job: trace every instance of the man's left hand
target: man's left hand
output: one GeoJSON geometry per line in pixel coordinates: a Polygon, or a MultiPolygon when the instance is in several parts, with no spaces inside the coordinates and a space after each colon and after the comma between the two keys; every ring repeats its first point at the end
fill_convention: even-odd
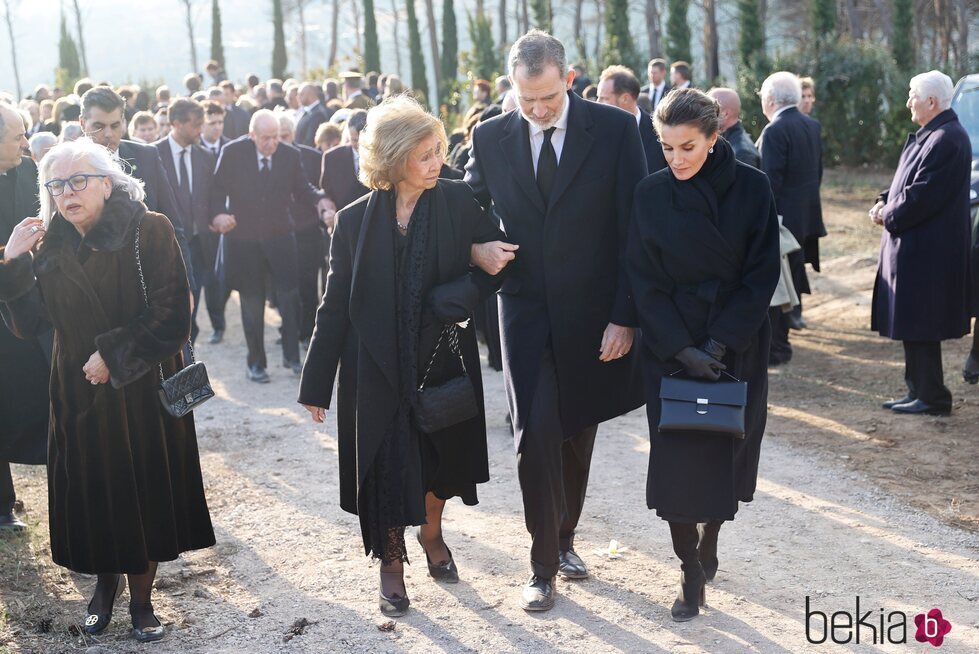
{"type": "Polygon", "coordinates": [[[600,360],[604,362],[612,361],[623,357],[630,352],[633,342],[635,332],[635,328],[620,326],[610,322],[603,335],[602,343],[600,353],[600,360]]]}

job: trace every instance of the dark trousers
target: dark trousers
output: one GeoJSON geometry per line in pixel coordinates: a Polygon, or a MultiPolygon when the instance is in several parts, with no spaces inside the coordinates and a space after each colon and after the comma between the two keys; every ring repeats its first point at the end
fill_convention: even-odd
{"type": "Polygon", "coordinates": [[[257,366],[263,369],[268,368],[264,344],[264,318],[267,295],[266,288],[266,278],[270,273],[276,297],[278,310],[282,318],[282,346],[284,362],[289,364],[299,362],[298,330],[299,312],[299,295],[294,275],[277,275],[264,256],[258,255],[248,264],[253,267],[242,280],[239,290],[241,308],[242,324],[248,350],[247,361],[249,367],[257,366]]]}
{"type": "MultiPolygon", "coordinates": [[[[226,327],[225,310],[230,293],[230,288],[226,281],[223,261],[223,257],[219,259],[219,251],[220,235],[212,233],[207,233],[194,238],[200,242],[203,260],[201,280],[201,285],[208,314],[212,327],[216,331],[224,331],[226,327]]],[[[195,295],[195,316],[197,306],[199,306],[200,288],[195,295]]],[[[199,269],[195,262],[195,270],[199,269]]]]}
{"type": "Polygon", "coordinates": [[[921,400],[930,405],[945,409],[950,409],[952,404],[952,394],[944,384],[943,375],[943,367],[940,341],[903,341],[905,353],[905,379],[909,392],[910,397],[921,400]]]}
{"type": "Polygon", "coordinates": [[[547,349],[542,359],[535,397],[521,439],[521,448],[517,458],[518,475],[523,498],[526,526],[532,537],[531,566],[534,574],[551,579],[558,573],[558,552],[572,549],[574,534],[583,508],[597,425],[573,434],[566,434],[561,426],[557,374],[551,351],[547,349]]]}
{"type": "Polygon", "coordinates": [[[792,349],[789,339],[789,331],[788,314],[784,312],[781,307],[771,307],[769,310],[769,319],[771,326],[772,335],[770,351],[770,360],[776,360],[780,363],[784,363],[790,360],[792,356],[792,349]]]}
{"type": "Polygon", "coordinates": [[[313,331],[317,309],[321,299],[319,288],[319,282],[320,272],[325,265],[324,244],[324,237],[320,227],[315,226],[296,232],[296,240],[298,260],[298,274],[300,310],[299,327],[299,340],[310,340],[313,331]]]}
{"type": "Polygon", "coordinates": [[[16,500],[16,496],[11,475],[10,464],[7,462],[0,462],[0,515],[6,515],[12,512],[16,500]]]}

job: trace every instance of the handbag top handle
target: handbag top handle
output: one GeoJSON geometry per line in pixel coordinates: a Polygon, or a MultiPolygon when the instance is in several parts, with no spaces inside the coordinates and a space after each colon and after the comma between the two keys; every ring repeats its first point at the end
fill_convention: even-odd
{"type": "MultiPolygon", "coordinates": [[[[743,381],[724,370],[720,370],[721,374],[727,376],[733,381],[741,383],[743,381]]],[[[669,377],[673,377],[685,370],[682,366],[679,369],[667,375],[669,377]]],[[[702,381],[711,381],[709,380],[705,379],[702,381]]]]}
{"type": "Polygon", "coordinates": [[[449,346],[451,352],[457,355],[462,366],[464,375],[468,376],[468,373],[458,340],[458,327],[455,323],[444,325],[437,341],[425,370],[422,381],[417,389],[419,392],[423,391],[433,366],[437,353],[446,334],[448,331],[449,337],[449,346]]]}

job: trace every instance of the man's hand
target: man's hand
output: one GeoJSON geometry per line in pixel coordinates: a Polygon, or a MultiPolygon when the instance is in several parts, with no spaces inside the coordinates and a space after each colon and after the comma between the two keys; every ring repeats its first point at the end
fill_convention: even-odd
{"type": "Polygon", "coordinates": [[[223,213],[214,217],[211,223],[210,230],[224,235],[236,227],[236,221],[234,215],[223,213]]]}
{"type": "Polygon", "coordinates": [[[868,213],[872,222],[876,225],[881,226],[884,224],[882,213],[882,210],[885,205],[884,201],[878,201],[869,211],[868,213]]]}
{"type": "Polygon", "coordinates": [[[312,420],[316,423],[323,423],[325,418],[326,409],[319,407],[304,404],[303,406],[311,415],[312,420]]]}
{"type": "Polygon", "coordinates": [[[494,276],[501,272],[510,261],[514,260],[519,246],[501,241],[494,241],[486,243],[471,245],[471,263],[489,274],[494,276]]]}
{"type": "Polygon", "coordinates": [[[609,323],[603,335],[599,359],[604,362],[608,362],[622,357],[630,352],[633,342],[635,329],[631,327],[626,327],[609,323]]]}
{"type": "Polygon", "coordinates": [[[86,376],[86,380],[90,381],[94,385],[107,383],[110,377],[108,368],[103,359],[97,350],[89,359],[82,369],[86,376]]]}
{"type": "Polygon", "coordinates": [[[334,202],[328,198],[324,198],[318,203],[317,207],[320,218],[331,234],[335,224],[335,219],[337,210],[334,202]]]}

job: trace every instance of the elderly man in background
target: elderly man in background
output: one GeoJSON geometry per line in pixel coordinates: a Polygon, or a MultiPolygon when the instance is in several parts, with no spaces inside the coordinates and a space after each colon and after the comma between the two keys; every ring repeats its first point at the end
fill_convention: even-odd
{"type": "Polygon", "coordinates": [[[738,160],[756,168],[761,168],[760,155],[758,150],[745,131],[740,119],[741,109],[741,102],[737,92],[730,88],[718,87],[711,89],[708,93],[717,103],[719,107],[719,119],[721,135],[730,143],[738,160]]]}
{"type": "Polygon", "coordinates": [[[884,403],[884,408],[903,414],[950,415],[953,398],[943,379],[941,340],[957,339],[970,331],[969,297],[970,199],[971,142],[950,105],[953,92],[952,79],[935,70],[912,77],[907,105],[919,130],[908,137],[892,182],[869,212],[872,222],[884,228],[872,307],[872,329],[891,339],[903,341],[905,356],[905,379],[908,390],[906,397],[884,403]]]}
{"type": "Polygon", "coordinates": [[[57,144],[58,140],[54,135],[49,132],[39,132],[30,137],[29,142],[30,155],[35,164],[39,164],[44,155],[53,147],[57,144]]]}
{"type": "MultiPolygon", "coordinates": [[[[760,95],[763,113],[769,121],[756,143],[761,155],[761,168],[769,177],[776,203],[776,210],[803,249],[788,256],[793,284],[799,295],[811,293],[805,267],[808,262],[819,271],[819,252],[818,239],[826,235],[821,212],[820,189],[822,169],[821,125],[798,110],[801,99],[800,79],[793,73],[782,71],[772,74],[763,83],[760,95]]],[[[773,328],[770,364],[775,365],[786,363],[791,359],[792,351],[789,341],[789,329],[803,329],[806,325],[802,318],[802,302],[793,311],[781,315],[773,328]]]]}
{"type": "Polygon", "coordinates": [[[634,116],[636,119],[649,173],[655,172],[666,167],[666,161],[653,124],[652,116],[637,105],[640,94],[640,84],[638,79],[628,67],[613,64],[602,71],[598,87],[598,101],[603,104],[615,106],[634,116]]]}

